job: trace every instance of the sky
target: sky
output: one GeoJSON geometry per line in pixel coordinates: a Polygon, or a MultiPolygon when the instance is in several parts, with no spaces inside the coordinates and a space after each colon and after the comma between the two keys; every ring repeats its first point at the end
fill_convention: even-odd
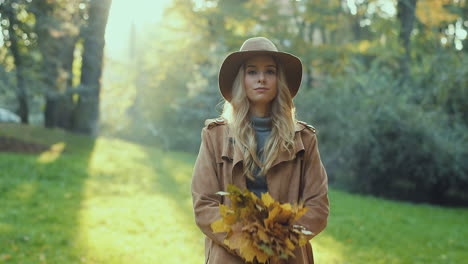
{"type": "Polygon", "coordinates": [[[159,21],[161,20],[164,8],[168,6],[171,2],[171,0],[134,0],[130,1],[126,0],[113,0],[112,3],[109,15],[105,38],[106,40],[106,46],[105,50],[107,58],[117,58],[122,56],[122,53],[126,53],[129,44],[128,39],[132,23],[134,23],[137,30],[145,26],[156,26],[159,21]]]}

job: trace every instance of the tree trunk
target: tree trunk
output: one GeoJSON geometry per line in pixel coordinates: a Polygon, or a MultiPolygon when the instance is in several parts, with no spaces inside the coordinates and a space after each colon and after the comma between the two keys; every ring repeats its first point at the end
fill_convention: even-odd
{"type": "Polygon", "coordinates": [[[66,93],[65,91],[72,89],[72,82],[73,74],[72,70],[74,57],[75,46],[78,39],[76,36],[65,36],[61,42],[64,43],[62,48],[60,51],[60,64],[59,71],[64,77],[58,85],[63,86],[59,89],[60,91],[59,96],[57,102],[57,106],[55,109],[55,113],[56,117],[55,124],[58,127],[63,128],[68,130],[72,130],[73,121],[72,121],[74,105],[71,93],[66,93]]]}
{"type": "Polygon", "coordinates": [[[95,0],[90,2],[88,25],[84,35],[84,48],[81,75],[81,85],[91,91],[80,94],[77,106],[74,113],[74,117],[73,130],[77,132],[93,135],[97,134],[97,128],[99,117],[99,107],[100,81],[103,63],[103,54],[105,42],[104,37],[110,7],[112,0],[95,0]]]}
{"type": "Polygon", "coordinates": [[[49,89],[51,90],[46,96],[45,123],[46,127],[58,127],[69,130],[72,130],[72,115],[74,107],[71,93],[66,93],[66,91],[72,88],[72,80],[73,76],[72,71],[72,67],[74,56],[74,51],[77,37],[65,36],[58,39],[50,40],[58,43],[62,43],[62,47],[56,50],[55,59],[46,59],[44,64],[50,67],[47,71],[49,75],[47,76],[49,89]]]}
{"type": "Polygon", "coordinates": [[[411,77],[410,70],[411,57],[410,56],[410,38],[415,18],[415,13],[417,0],[398,0],[397,10],[398,12],[397,16],[401,23],[401,27],[399,37],[402,44],[404,48],[405,52],[404,56],[401,59],[401,72],[403,76],[403,81],[407,80],[411,77]]]}
{"type": "Polygon", "coordinates": [[[68,27],[63,27],[64,23],[72,24],[76,27],[78,18],[75,13],[69,14],[73,17],[69,21],[56,17],[57,4],[46,0],[35,0],[31,9],[36,18],[36,31],[39,41],[38,40],[39,48],[43,58],[43,65],[42,70],[47,91],[45,95],[46,99],[46,105],[44,113],[45,126],[50,128],[54,127],[58,127],[71,130],[72,126],[72,118],[73,104],[71,95],[65,92],[72,87],[72,67],[74,56],[74,52],[77,40],[77,30],[73,30],[68,27]]]}
{"type": "Polygon", "coordinates": [[[9,1],[4,4],[2,10],[9,22],[8,29],[8,34],[10,43],[11,41],[10,50],[13,57],[16,70],[16,97],[18,101],[18,108],[17,112],[21,118],[21,122],[27,124],[29,121],[28,115],[29,111],[27,101],[27,95],[24,81],[23,70],[24,64],[19,49],[18,39],[16,33],[14,29],[14,25],[19,26],[19,22],[16,18],[16,15],[12,6],[15,1],[9,1]]]}

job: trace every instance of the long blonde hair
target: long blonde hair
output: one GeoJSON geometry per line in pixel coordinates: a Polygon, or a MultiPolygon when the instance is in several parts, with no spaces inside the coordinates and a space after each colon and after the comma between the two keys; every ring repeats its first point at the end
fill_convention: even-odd
{"type": "Polygon", "coordinates": [[[272,166],[281,151],[287,151],[292,159],[295,153],[293,153],[296,117],[295,116],[295,107],[289,90],[287,86],[285,76],[280,64],[277,61],[277,87],[278,93],[271,103],[272,131],[265,144],[263,154],[263,163],[258,157],[256,151],[257,143],[255,137],[255,132],[251,124],[249,113],[250,103],[245,92],[244,85],[245,65],[241,66],[233,84],[232,95],[231,102],[225,101],[222,115],[228,122],[235,144],[239,144],[244,159],[243,168],[244,175],[253,180],[254,176],[253,173],[257,165],[260,169],[260,175],[265,175],[272,166]]]}

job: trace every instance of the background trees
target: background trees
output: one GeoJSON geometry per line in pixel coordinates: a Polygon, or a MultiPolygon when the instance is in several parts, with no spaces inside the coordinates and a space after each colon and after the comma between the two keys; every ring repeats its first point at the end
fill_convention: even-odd
{"type": "Polygon", "coordinates": [[[3,57],[4,61],[2,69],[7,69],[1,81],[4,86],[5,100],[1,103],[14,105],[7,96],[12,92],[12,87],[16,87],[16,107],[23,123],[28,123],[32,115],[35,123],[42,123],[47,127],[58,127],[74,131],[91,134],[96,130],[91,128],[96,126],[98,114],[97,107],[93,108],[88,101],[93,101],[96,106],[99,99],[99,90],[102,65],[102,54],[104,46],[104,33],[111,1],[95,1],[81,0],[65,1],[57,0],[51,1],[39,0],[35,1],[25,0],[6,0],[1,3],[0,7],[3,32],[3,57]],[[16,78],[7,78],[15,71],[16,78]],[[40,106],[32,107],[36,102],[40,106]],[[83,68],[79,69],[83,60],[83,68]]]}
{"type": "Polygon", "coordinates": [[[296,101],[299,118],[318,127],[322,153],[333,184],[351,190],[394,198],[438,203],[467,204],[468,198],[464,191],[468,185],[467,151],[468,73],[466,49],[468,7],[465,0],[343,0],[330,1],[262,0],[239,1],[217,0],[173,0],[160,24],[133,28],[132,32],[123,32],[123,41],[128,43],[128,57],[116,59],[105,57],[104,88],[98,89],[99,52],[91,56],[97,60],[87,64],[87,39],[92,38],[97,52],[103,39],[92,35],[102,36],[104,29],[93,25],[104,25],[109,1],[97,1],[104,5],[93,20],[93,10],[100,8],[94,1],[33,1],[9,0],[1,5],[4,44],[0,49],[0,106],[16,110],[28,121],[90,133],[97,131],[96,122],[98,115],[102,116],[99,128],[101,134],[123,137],[138,142],[175,150],[196,152],[199,144],[199,131],[205,119],[219,115],[221,98],[217,88],[217,77],[219,65],[227,53],[238,49],[244,39],[260,34],[272,39],[281,50],[297,54],[304,63],[303,85],[296,101]],[[97,65],[96,75],[85,73],[88,65],[97,65]],[[83,30],[94,26],[95,31],[83,30]]]}

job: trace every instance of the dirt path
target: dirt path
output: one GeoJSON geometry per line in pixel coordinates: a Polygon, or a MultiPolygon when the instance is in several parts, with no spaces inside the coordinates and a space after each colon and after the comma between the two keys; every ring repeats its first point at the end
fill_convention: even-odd
{"type": "Polygon", "coordinates": [[[27,142],[13,138],[10,137],[0,136],[0,152],[8,152],[25,153],[29,153],[33,154],[40,153],[49,149],[49,146],[37,144],[35,143],[27,142]]]}

